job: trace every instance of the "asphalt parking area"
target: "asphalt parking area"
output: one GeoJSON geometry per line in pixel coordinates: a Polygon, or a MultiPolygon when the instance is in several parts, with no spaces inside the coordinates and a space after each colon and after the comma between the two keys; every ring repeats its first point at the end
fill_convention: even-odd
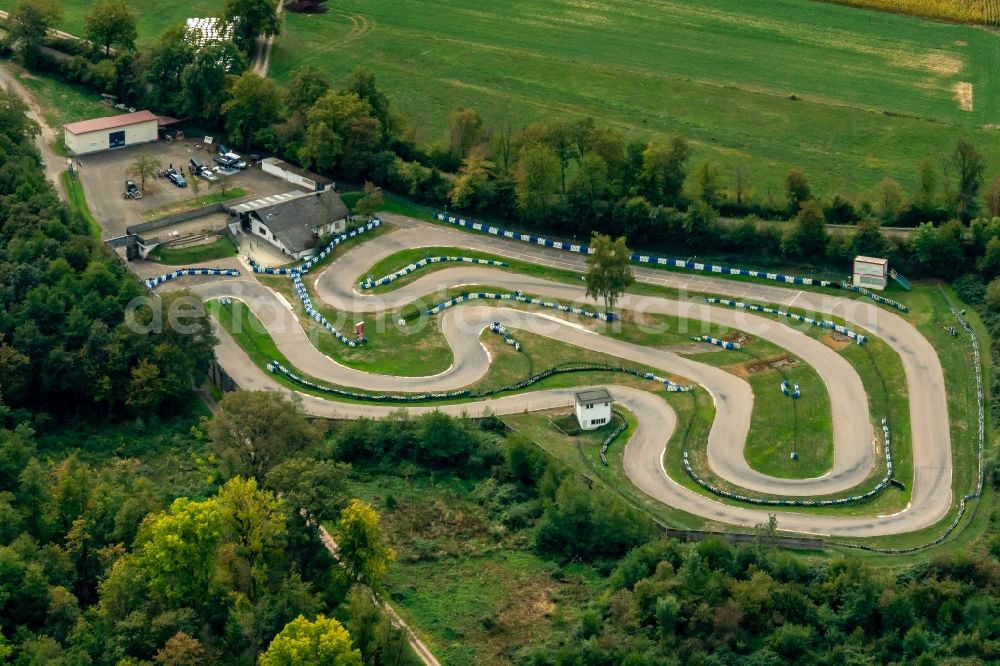
{"type": "MultiPolygon", "coordinates": [[[[126,227],[148,221],[144,216],[146,212],[163,208],[195,196],[190,185],[189,159],[195,157],[209,164],[216,153],[195,147],[196,141],[188,140],[174,143],[160,142],[128,147],[123,149],[82,156],[79,174],[90,210],[104,229],[104,238],[115,238],[125,235],[126,227]],[[178,172],[183,165],[183,174],[190,186],[183,188],[177,187],[164,178],[147,179],[142,200],[123,199],[124,184],[138,155],[149,154],[161,161],[165,170],[171,163],[178,172]]],[[[220,180],[226,178],[227,186],[243,188],[250,195],[263,197],[295,190],[294,185],[264,173],[258,168],[250,168],[230,175],[219,175],[220,180]]],[[[200,196],[218,189],[202,178],[200,196]]]]}

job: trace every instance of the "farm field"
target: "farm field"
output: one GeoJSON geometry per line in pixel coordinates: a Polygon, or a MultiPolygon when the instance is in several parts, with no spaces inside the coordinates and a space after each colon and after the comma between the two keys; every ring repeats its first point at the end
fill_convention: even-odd
{"type": "MultiPolygon", "coordinates": [[[[864,195],[887,174],[908,185],[920,160],[945,155],[959,137],[968,136],[988,155],[1000,149],[1000,131],[982,128],[998,122],[1000,55],[997,35],[976,27],[947,24],[805,0],[748,3],[732,0],[576,3],[565,1],[528,0],[485,7],[470,0],[342,0],[320,15],[289,14],[272,58],[272,75],[281,81],[299,64],[323,66],[338,80],[362,64],[372,69],[396,106],[412,121],[419,143],[443,142],[449,114],[462,105],[479,108],[488,126],[591,116],[638,139],[678,131],[695,143],[695,161],[708,158],[721,164],[726,175],[741,165],[760,196],[781,194],[781,182],[790,167],[803,167],[818,193],[864,195]]],[[[1000,167],[993,157],[990,174],[1000,167]]]]}
{"type": "Polygon", "coordinates": [[[955,21],[996,25],[1000,23],[1000,2],[996,0],[824,0],[829,2],[934,18],[955,21]]]}
{"type": "MultiPolygon", "coordinates": [[[[138,33],[137,46],[142,47],[153,44],[166,29],[189,18],[207,17],[219,14],[223,8],[222,0],[188,0],[182,3],[144,3],[140,5],[131,5],[138,18],[138,33]]],[[[73,35],[83,36],[85,32],[85,16],[94,2],[91,0],[62,0],[59,4],[63,8],[64,18],[58,28],[73,35]]],[[[0,0],[0,10],[9,11],[17,5],[17,0],[0,0]]]]}

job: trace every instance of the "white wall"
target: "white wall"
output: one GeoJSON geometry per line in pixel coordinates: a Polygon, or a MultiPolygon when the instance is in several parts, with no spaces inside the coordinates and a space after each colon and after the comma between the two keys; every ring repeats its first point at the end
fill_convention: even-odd
{"type": "Polygon", "coordinates": [[[611,416],[611,403],[609,402],[600,403],[589,405],[576,404],[576,414],[578,422],[582,430],[594,430],[610,422],[611,416]]]}
{"type": "Polygon", "coordinates": [[[110,149],[109,139],[112,132],[125,131],[125,146],[128,146],[156,141],[158,137],[158,129],[156,120],[143,121],[145,122],[131,124],[124,127],[114,128],[75,135],[64,129],[64,141],[70,153],[77,155],[81,155],[110,149]]]}

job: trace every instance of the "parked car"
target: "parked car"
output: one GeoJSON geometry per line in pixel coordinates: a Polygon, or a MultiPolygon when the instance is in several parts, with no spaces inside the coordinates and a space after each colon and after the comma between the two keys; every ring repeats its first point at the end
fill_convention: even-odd
{"type": "Polygon", "coordinates": [[[224,158],[228,158],[233,166],[231,167],[241,170],[247,169],[247,164],[240,155],[233,152],[228,152],[223,155],[224,158]]]}
{"type": "Polygon", "coordinates": [[[199,159],[194,157],[189,160],[190,166],[190,171],[193,176],[197,176],[209,181],[216,181],[217,177],[210,168],[199,159]]]}
{"type": "Polygon", "coordinates": [[[165,177],[176,186],[180,188],[187,187],[187,183],[183,176],[178,173],[171,166],[165,173],[165,177]]]}
{"type": "Polygon", "coordinates": [[[239,162],[225,155],[221,155],[213,158],[213,161],[221,167],[225,169],[233,170],[237,170],[241,167],[238,166],[239,162]]]}
{"type": "Polygon", "coordinates": [[[136,182],[132,179],[125,180],[125,190],[122,196],[126,199],[132,199],[137,200],[142,198],[142,193],[138,188],[136,182]]]}

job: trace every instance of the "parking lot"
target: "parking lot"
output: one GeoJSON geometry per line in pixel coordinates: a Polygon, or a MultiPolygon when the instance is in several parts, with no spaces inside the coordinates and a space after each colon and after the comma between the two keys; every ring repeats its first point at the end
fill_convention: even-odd
{"type": "MultiPolygon", "coordinates": [[[[195,148],[197,141],[189,140],[171,143],[159,142],[82,156],[79,172],[85,194],[92,213],[104,229],[104,238],[113,238],[125,235],[128,226],[148,221],[144,216],[146,212],[164,208],[178,202],[191,199],[195,196],[190,186],[189,159],[195,157],[207,164],[211,163],[216,151],[195,148]],[[147,179],[142,200],[123,199],[124,183],[137,156],[146,152],[160,161],[164,170],[171,164],[179,171],[181,166],[189,186],[184,188],[177,187],[164,178],[147,179]]],[[[296,189],[294,185],[264,173],[258,168],[250,168],[230,175],[219,174],[219,179],[226,179],[227,186],[238,187],[246,191],[248,195],[263,197],[290,191],[296,189]]],[[[200,197],[219,190],[205,180],[201,180],[200,197]]]]}

